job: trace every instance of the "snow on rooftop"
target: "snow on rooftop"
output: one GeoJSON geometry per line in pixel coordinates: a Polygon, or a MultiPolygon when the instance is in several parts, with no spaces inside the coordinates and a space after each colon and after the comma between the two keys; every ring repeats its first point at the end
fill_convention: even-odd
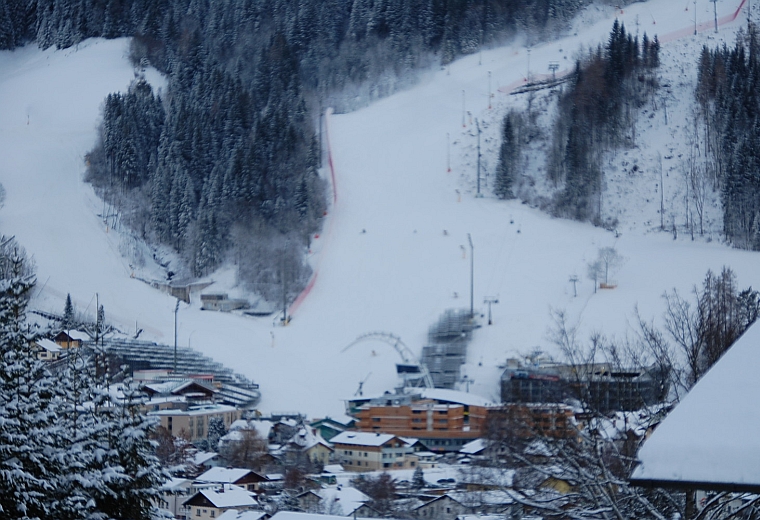
{"type": "Polygon", "coordinates": [[[192,486],[192,481],[188,479],[183,478],[171,477],[159,488],[163,491],[176,491],[182,489],[186,489],[192,486]]]}
{"type": "Polygon", "coordinates": [[[196,478],[196,482],[221,483],[233,483],[251,473],[251,470],[240,468],[235,468],[213,467],[208,470],[196,478]]]}
{"type": "Polygon", "coordinates": [[[198,466],[202,465],[207,462],[212,460],[219,455],[215,452],[205,452],[199,451],[194,455],[193,459],[193,463],[198,466]]]}
{"type": "Polygon", "coordinates": [[[485,439],[478,438],[463,445],[459,452],[465,454],[470,454],[468,455],[476,454],[482,451],[487,447],[485,439]]]}
{"type": "Polygon", "coordinates": [[[235,509],[229,509],[216,518],[219,520],[258,520],[266,516],[268,513],[261,511],[239,511],[235,509]]]}
{"type": "Polygon", "coordinates": [[[268,513],[261,511],[239,511],[235,509],[231,509],[224,511],[221,515],[217,517],[217,520],[259,520],[267,515],[268,513]]]}
{"type": "Polygon", "coordinates": [[[435,388],[423,388],[418,390],[423,398],[449,402],[455,404],[460,404],[470,406],[491,406],[495,404],[494,402],[481,396],[475,394],[454,390],[435,388]]]}
{"type": "Polygon", "coordinates": [[[280,511],[271,517],[271,520],[346,520],[346,516],[327,515],[312,513],[304,513],[285,511],[280,511]]]}
{"type": "Polygon", "coordinates": [[[206,406],[193,407],[186,410],[173,409],[161,410],[149,412],[150,415],[155,415],[159,416],[164,415],[182,415],[193,416],[233,412],[237,411],[236,407],[228,405],[215,404],[205,405],[206,406]]]}
{"type": "Polygon", "coordinates": [[[66,332],[72,340],[76,340],[84,342],[87,342],[91,340],[91,337],[87,333],[77,330],[71,330],[66,332]]]}
{"type": "Polygon", "coordinates": [[[46,338],[41,339],[36,341],[37,345],[47,351],[52,352],[59,352],[61,349],[61,347],[51,340],[46,338]]]}
{"type": "Polygon", "coordinates": [[[250,420],[240,419],[235,421],[230,425],[229,430],[231,432],[239,430],[255,430],[262,439],[268,439],[273,423],[267,420],[250,420]]]}
{"type": "Polygon", "coordinates": [[[367,432],[360,432],[350,431],[348,432],[342,432],[331,439],[331,444],[343,444],[367,446],[371,446],[378,447],[383,445],[396,437],[396,435],[367,432]]]}
{"type": "Polygon", "coordinates": [[[215,488],[203,489],[198,492],[207,498],[216,508],[245,507],[252,507],[258,505],[254,494],[239,486],[228,484],[224,484],[223,488],[215,488]]]}
{"type": "Polygon", "coordinates": [[[344,515],[349,515],[354,511],[370,500],[368,496],[359,490],[351,486],[332,486],[318,490],[317,493],[321,498],[323,504],[328,511],[331,504],[336,503],[341,506],[344,515]]]}
{"type": "Polygon", "coordinates": [[[760,322],[756,322],[696,384],[646,441],[639,453],[640,464],[631,476],[634,481],[669,483],[704,483],[703,490],[713,486],[735,486],[739,489],[760,490],[760,378],[757,373],[760,368],[760,322]]]}

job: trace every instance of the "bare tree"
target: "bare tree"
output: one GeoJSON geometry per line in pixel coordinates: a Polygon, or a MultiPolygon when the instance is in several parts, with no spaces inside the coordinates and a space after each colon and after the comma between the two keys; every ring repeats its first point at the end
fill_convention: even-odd
{"type": "Polygon", "coordinates": [[[237,438],[231,439],[225,439],[223,444],[220,443],[220,455],[231,465],[235,467],[250,469],[257,471],[261,469],[264,464],[268,449],[266,440],[261,437],[254,428],[237,430],[237,438]]]}
{"type": "Polygon", "coordinates": [[[615,272],[623,264],[624,260],[614,247],[604,247],[599,249],[598,256],[598,262],[600,262],[603,272],[605,285],[609,285],[609,276],[615,272]]]}
{"type": "Polygon", "coordinates": [[[666,301],[665,322],[666,330],[685,358],[686,364],[686,373],[684,379],[684,385],[687,390],[710,368],[757,318],[760,313],[760,294],[750,288],[740,292],[736,286],[735,275],[731,269],[724,267],[719,276],[708,270],[701,289],[695,286],[693,290],[695,302],[691,303],[674,290],[663,295],[666,301]]]}
{"type": "Polygon", "coordinates": [[[594,282],[594,293],[596,293],[600,277],[602,276],[603,268],[602,263],[598,260],[589,263],[587,267],[587,277],[594,282]]]}

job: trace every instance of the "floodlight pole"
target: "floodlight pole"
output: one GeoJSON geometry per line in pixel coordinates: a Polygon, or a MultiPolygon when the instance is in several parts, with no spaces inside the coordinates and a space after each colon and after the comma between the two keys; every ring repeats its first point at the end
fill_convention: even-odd
{"type": "Polygon", "coordinates": [[[717,0],[712,0],[712,1],[714,5],[714,22],[715,32],[718,33],[717,13],[717,0]]]}
{"type": "Polygon", "coordinates": [[[694,35],[697,35],[697,10],[696,8],[697,0],[694,0],[694,35]]]}
{"type": "Polygon", "coordinates": [[[481,162],[480,139],[481,131],[477,117],[475,120],[477,131],[477,191],[476,198],[482,197],[480,190],[480,182],[481,162]]]}
{"type": "Polygon", "coordinates": [[[470,257],[471,259],[471,297],[470,318],[474,320],[474,248],[470,233],[467,234],[471,253],[470,257]]]}
{"type": "Polygon", "coordinates": [[[180,301],[178,297],[177,299],[174,311],[174,349],[173,368],[173,372],[176,376],[177,368],[177,345],[178,315],[179,305],[180,301]]]}

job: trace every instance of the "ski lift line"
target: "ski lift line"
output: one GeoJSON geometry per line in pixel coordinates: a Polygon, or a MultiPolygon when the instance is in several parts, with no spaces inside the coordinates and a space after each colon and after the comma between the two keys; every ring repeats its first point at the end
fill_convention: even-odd
{"type": "MultiPolygon", "coordinates": [[[[491,275],[489,278],[489,282],[488,287],[494,287],[493,283],[496,278],[499,271],[501,271],[502,275],[499,285],[495,287],[499,290],[501,289],[501,284],[503,281],[505,271],[503,268],[505,264],[501,264],[502,255],[509,235],[505,232],[498,251],[491,275]]],[[[506,262],[508,262],[511,258],[514,247],[514,241],[507,256],[506,262]]]]}

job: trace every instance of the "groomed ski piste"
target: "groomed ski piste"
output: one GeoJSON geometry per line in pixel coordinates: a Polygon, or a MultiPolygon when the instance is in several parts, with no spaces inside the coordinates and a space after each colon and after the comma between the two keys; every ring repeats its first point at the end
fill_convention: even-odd
{"type": "MultiPolygon", "coordinates": [[[[297,411],[313,417],[343,414],[343,400],[353,396],[362,380],[365,395],[394,389],[398,354],[384,342],[363,342],[343,351],[357,336],[374,331],[394,333],[419,355],[429,328],[447,308],[470,308],[470,234],[474,248],[474,306],[477,314],[487,313],[484,298],[499,298],[492,307],[493,326],[483,317],[471,343],[462,372],[471,382],[461,388],[498,402],[498,381],[505,358],[538,350],[559,354],[549,338],[552,310],[563,310],[583,342],[593,331],[620,338],[630,332],[636,306],[646,320],[660,320],[664,308],[663,293],[674,288],[686,296],[710,269],[733,268],[740,287],[760,287],[757,253],[735,250],[721,243],[718,207],[712,206],[707,234],[692,241],[688,235],[660,231],[657,155],[675,158],[687,148],[683,138],[696,75],[695,64],[702,45],[733,44],[738,27],[746,26],[746,7],[735,16],[741,0],[719,2],[719,32],[713,32],[713,3],[696,0],[697,36],[693,35],[695,3],[657,0],[625,7],[593,6],[582,13],[567,37],[527,49],[522,41],[472,55],[422,74],[416,86],[351,113],[330,115],[328,121],[333,172],[324,165],[335,195],[318,238],[313,241],[310,258],[317,277],[295,307],[291,323],[283,328],[273,317],[255,318],[200,310],[200,301],[179,305],[178,343],[196,349],[260,384],[262,411],[297,411]],[[616,17],[633,33],[659,35],[663,43],[661,81],[671,89],[668,125],[661,108],[641,117],[637,149],[622,150],[610,161],[604,205],[620,219],[617,233],[581,223],[557,219],[517,201],[499,201],[491,194],[491,176],[496,164],[499,128],[505,111],[525,101],[508,93],[531,77],[548,73],[549,62],[559,62],[561,71],[571,69],[579,52],[605,42],[616,17]],[[625,261],[614,275],[615,289],[595,292],[585,273],[600,247],[614,246],[625,261]],[[483,198],[476,198],[476,117],[482,129],[483,198]],[[621,169],[636,158],[643,172],[637,180],[628,179],[621,169]],[[569,279],[578,276],[577,297],[569,279]]],[[[103,205],[83,179],[85,155],[95,142],[100,107],[107,93],[125,90],[136,74],[126,59],[128,40],[88,40],[73,49],[43,51],[33,46],[0,54],[0,180],[8,193],[0,215],[0,232],[15,236],[37,261],[38,281],[31,307],[60,313],[69,292],[78,310],[95,315],[96,296],[111,323],[126,332],[143,329],[140,338],[173,344],[175,300],[136,279],[152,273],[131,267],[123,255],[122,237],[99,218],[103,205]]],[[[663,159],[665,196],[678,218],[682,175],[675,159],[663,159]]],[[[220,292],[235,288],[228,269],[210,277],[220,281],[220,292]]],[[[156,72],[147,76],[157,90],[164,82],[156,72]]]]}

